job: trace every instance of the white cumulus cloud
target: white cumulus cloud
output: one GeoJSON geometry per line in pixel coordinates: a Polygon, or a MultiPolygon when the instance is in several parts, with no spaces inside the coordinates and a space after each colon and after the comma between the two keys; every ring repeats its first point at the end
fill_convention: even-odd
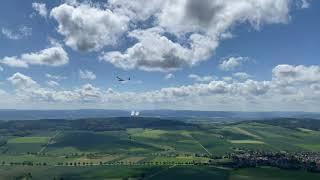
{"type": "Polygon", "coordinates": [[[87,70],[81,70],[80,68],[79,73],[79,75],[81,79],[94,80],[96,79],[96,75],[91,71],[87,70]]]}
{"type": "Polygon", "coordinates": [[[45,18],[46,18],[48,14],[48,10],[47,9],[46,4],[42,3],[40,3],[34,2],[36,3],[32,3],[32,8],[41,16],[45,18]]]}
{"type": "Polygon", "coordinates": [[[28,68],[30,66],[24,61],[23,61],[17,57],[15,56],[11,57],[4,57],[4,58],[0,60],[0,63],[6,65],[10,67],[24,68],[28,68]]]}
{"type": "Polygon", "coordinates": [[[53,87],[57,87],[61,85],[57,82],[52,80],[50,80],[46,82],[48,86],[53,87]]]}
{"type": "Polygon", "coordinates": [[[174,74],[170,73],[164,76],[166,77],[163,77],[167,80],[172,79],[175,77],[174,74]]]}
{"type": "Polygon", "coordinates": [[[135,68],[147,71],[171,71],[179,69],[185,66],[192,66],[198,64],[202,60],[203,60],[210,55],[210,51],[203,47],[203,46],[215,48],[218,45],[210,40],[210,37],[201,35],[199,34],[195,34],[190,37],[190,43],[192,44],[190,48],[185,47],[180,44],[174,42],[169,39],[162,34],[166,31],[160,28],[152,28],[145,30],[136,30],[131,32],[129,36],[138,40],[139,42],[133,46],[128,49],[124,53],[117,51],[110,52],[104,53],[101,59],[111,63],[120,68],[127,69],[135,69],[135,68]]]}
{"type": "Polygon", "coordinates": [[[245,80],[251,78],[249,77],[253,77],[245,72],[236,72],[238,73],[233,73],[233,77],[235,77],[241,80],[245,80]]]}
{"type": "Polygon", "coordinates": [[[128,1],[122,0],[111,0],[104,3],[94,3],[82,2],[64,3],[52,9],[49,15],[58,22],[58,32],[65,37],[65,43],[72,48],[79,51],[87,52],[105,50],[104,47],[108,47],[112,46],[112,52],[105,51],[100,58],[122,69],[138,69],[148,71],[162,71],[166,72],[175,70],[190,66],[194,66],[208,59],[212,56],[219,45],[224,39],[233,37],[232,30],[241,27],[239,24],[247,24],[258,30],[269,24],[279,24],[288,23],[290,19],[290,12],[294,6],[292,4],[298,0],[224,0],[213,1],[207,0],[164,0],[160,1],[154,0],[150,0],[146,1],[142,0],[128,1]],[[129,43],[127,48],[118,48],[118,42],[124,40],[129,43]]]}
{"type": "Polygon", "coordinates": [[[29,65],[38,65],[57,66],[61,66],[66,64],[69,62],[69,58],[67,53],[62,47],[58,46],[56,47],[52,47],[42,50],[38,52],[28,53],[23,54],[19,57],[14,56],[12,57],[5,57],[2,59],[0,59],[0,63],[13,67],[28,68],[29,65]]]}
{"type": "Polygon", "coordinates": [[[32,78],[21,73],[17,72],[7,79],[10,83],[20,89],[28,88],[32,88],[37,87],[39,86],[37,82],[32,79],[32,78]]]}
{"type": "Polygon", "coordinates": [[[221,63],[220,65],[219,63],[219,68],[224,71],[232,71],[241,66],[249,59],[245,57],[229,57],[231,58],[224,59],[221,63]]]}
{"type": "Polygon", "coordinates": [[[300,65],[296,66],[285,64],[281,65],[277,65],[273,70],[273,79],[277,81],[282,84],[303,84],[308,83],[306,84],[315,83],[319,83],[320,81],[320,66],[308,66],[300,65]]]}
{"type": "Polygon", "coordinates": [[[116,14],[111,10],[100,7],[96,7],[88,3],[76,4],[68,4],[66,3],[52,9],[49,15],[58,22],[58,32],[65,37],[65,43],[69,46],[75,50],[86,52],[95,51],[99,50],[108,45],[114,45],[122,34],[127,31],[128,17],[116,14]]]}
{"type": "Polygon", "coordinates": [[[200,76],[196,74],[191,74],[188,76],[191,80],[192,79],[197,82],[209,82],[215,80],[215,77],[211,76],[200,76]]]}

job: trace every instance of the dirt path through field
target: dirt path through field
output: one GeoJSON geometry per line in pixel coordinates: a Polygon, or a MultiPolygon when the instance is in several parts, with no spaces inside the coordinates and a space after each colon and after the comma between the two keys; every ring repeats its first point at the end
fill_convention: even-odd
{"type": "Polygon", "coordinates": [[[47,147],[48,145],[52,143],[55,138],[60,134],[60,131],[58,131],[54,134],[55,135],[51,137],[48,141],[46,145],[42,147],[40,151],[37,153],[39,154],[43,152],[47,147]]]}
{"type": "Polygon", "coordinates": [[[190,134],[190,137],[202,147],[209,155],[212,155],[211,152],[208,151],[199,141],[190,134]]]}

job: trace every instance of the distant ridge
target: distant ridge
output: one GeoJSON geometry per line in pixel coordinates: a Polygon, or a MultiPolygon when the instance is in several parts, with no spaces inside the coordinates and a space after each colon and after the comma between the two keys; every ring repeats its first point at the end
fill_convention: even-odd
{"type": "MultiPolygon", "coordinates": [[[[225,121],[233,120],[248,120],[263,119],[286,118],[309,118],[320,119],[320,113],[298,112],[250,112],[228,111],[203,111],[181,110],[140,110],[140,116],[145,117],[173,118],[180,119],[192,119],[199,118],[208,120],[209,119],[225,121]]],[[[16,110],[10,109],[8,110],[0,110],[0,120],[27,120],[50,119],[70,119],[93,118],[120,117],[129,117],[131,114],[131,110],[114,110],[92,109],[66,110],[16,110]]]]}

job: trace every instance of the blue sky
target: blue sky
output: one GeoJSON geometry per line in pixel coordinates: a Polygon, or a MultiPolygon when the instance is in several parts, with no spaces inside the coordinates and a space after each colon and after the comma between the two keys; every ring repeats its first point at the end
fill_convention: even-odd
{"type": "Polygon", "coordinates": [[[229,1],[212,1],[202,0],[195,2],[188,0],[179,0],[174,3],[169,0],[163,1],[152,0],[146,4],[139,0],[129,2],[124,0],[98,1],[60,1],[4,0],[0,9],[0,71],[0,108],[35,109],[95,108],[114,109],[165,109],[228,110],[261,111],[278,110],[320,111],[316,106],[320,97],[320,73],[319,60],[320,24],[317,19],[320,15],[320,2],[303,0],[271,0],[261,1],[241,0],[236,3],[229,1]],[[126,78],[131,76],[131,80],[123,83],[117,81],[116,76],[126,78]],[[23,63],[24,67],[19,66],[16,62],[23,63]]]}

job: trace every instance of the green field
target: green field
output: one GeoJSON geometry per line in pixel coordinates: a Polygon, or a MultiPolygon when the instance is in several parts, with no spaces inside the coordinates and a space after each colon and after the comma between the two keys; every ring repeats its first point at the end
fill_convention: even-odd
{"type": "Polygon", "coordinates": [[[232,171],[230,176],[230,180],[258,180],[256,179],[263,180],[304,180],[302,179],[309,180],[315,180],[320,179],[320,174],[310,173],[299,171],[281,170],[274,168],[250,168],[248,169],[244,169],[232,171]]]}
{"type": "Polygon", "coordinates": [[[132,154],[149,155],[153,153],[177,153],[192,154],[196,153],[203,154],[211,154],[222,155],[227,152],[231,152],[235,149],[240,148],[244,148],[256,150],[281,151],[320,151],[320,132],[304,129],[289,129],[282,127],[256,123],[239,123],[241,124],[219,125],[214,128],[209,128],[202,130],[193,129],[189,130],[172,130],[150,129],[128,129],[124,131],[107,131],[103,132],[81,131],[65,131],[61,132],[48,143],[50,139],[54,136],[54,132],[47,132],[52,136],[39,136],[36,133],[34,136],[20,137],[8,136],[7,144],[0,148],[6,149],[6,153],[21,154],[29,152],[35,153],[40,151],[47,154],[62,155],[76,153],[103,153],[132,154]]]}
{"type": "Polygon", "coordinates": [[[157,148],[149,145],[142,142],[138,142],[130,140],[127,135],[123,132],[108,132],[100,133],[90,132],[78,131],[76,132],[65,132],[60,135],[55,139],[55,143],[48,145],[47,150],[46,148],[46,153],[63,154],[67,153],[76,152],[80,153],[83,152],[96,152],[119,153],[124,153],[128,151],[128,149],[135,149],[138,151],[142,151],[145,153],[159,150],[157,148]]]}
{"type": "Polygon", "coordinates": [[[50,137],[38,137],[32,136],[34,137],[23,137],[13,138],[8,140],[8,143],[12,144],[23,143],[39,143],[44,144],[48,142],[49,138],[50,137]]]}
{"type": "Polygon", "coordinates": [[[76,124],[71,127],[67,124],[60,125],[63,129],[41,130],[28,131],[24,129],[19,136],[4,129],[0,129],[0,174],[2,179],[22,179],[31,173],[33,179],[45,179],[49,176],[53,178],[64,177],[68,179],[121,179],[129,177],[137,179],[141,178],[152,179],[211,179],[209,178],[234,180],[267,179],[319,179],[319,174],[302,171],[288,171],[272,168],[236,169],[224,168],[221,164],[230,162],[230,159],[224,158],[227,154],[249,150],[254,151],[279,152],[320,152],[320,132],[314,129],[309,129],[305,126],[285,127],[289,124],[280,125],[269,123],[251,122],[229,123],[221,123],[204,125],[203,123],[199,126],[195,124],[183,126],[176,129],[171,127],[171,122],[166,122],[160,127],[156,124],[152,124],[145,128],[130,122],[129,127],[123,128],[118,123],[114,129],[110,123],[105,126],[108,130],[90,130],[91,126],[100,128],[100,124],[88,121],[89,124],[81,125],[76,124]],[[214,160],[209,157],[216,157],[214,160]]]}
{"type": "Polygon", "coordinates": [[[198,167],[176,166],[161,166],[145,167],[141,166],[133,167],[126,166],[98,167],[88,167],[84,168],[74,167],[51,167],[0,167],[1,180],[22,179],[30,174],[34,180],[54,179],[64,178],[70,180],[95,179],[122,179],[127,178],[136,179],[143,178],[141,179],[159,180],[163,179],[172,180],[212,179],[219,180],[289,180],[317,180],[320,178],[320,174],[311,173],[300,171],[281,170],[274,168],[262,168],[234,170],[217,168],[215,167],[198,167]]]}

